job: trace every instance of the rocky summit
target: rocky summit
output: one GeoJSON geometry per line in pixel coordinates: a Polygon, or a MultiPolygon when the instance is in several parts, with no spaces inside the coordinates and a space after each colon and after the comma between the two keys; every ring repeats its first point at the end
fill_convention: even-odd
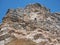
{"type": "Polygon", "coordinates": [[[2,24],[0,24],[0,45],[60,45],[60,13],[56,12],[58,13],[51,13],[50,10],[51,9],[49,9],[44,6],[39,4],[40,3],[36,3],[34,4],[30,4],[28,5],[24,8],[9,9],[8,10],[6,13],[6,16],[4,17],[3,18],[2,24]]]}

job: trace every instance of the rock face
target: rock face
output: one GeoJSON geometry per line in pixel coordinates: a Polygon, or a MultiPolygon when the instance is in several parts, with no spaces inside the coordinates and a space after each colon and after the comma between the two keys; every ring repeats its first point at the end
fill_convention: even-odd
{"type": "Polygon", "coordinates": [[[60,45],[60,13],[51,13],[50,10],[43,6],[38,3],[34,3],[36,4],[31,4],[27,5],[24,9],[19,8],[15,9],[8,9],[8,10],[5,17],[4,16],[3,21],[1,25],[0,26],[0,44],[2,41],[2,44],[0,45],[60,45]]]}

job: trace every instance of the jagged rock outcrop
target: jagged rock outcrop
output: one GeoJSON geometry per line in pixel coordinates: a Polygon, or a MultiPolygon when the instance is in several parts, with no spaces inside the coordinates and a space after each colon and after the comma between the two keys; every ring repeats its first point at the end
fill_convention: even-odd
{"type": "Polygon", "coordinates": [[[20,9],[22,8],[12,9],[8,9],[8,10],[5,17],[4,16],[3,21],[1,25],[0,26],[0,44],[3,39],[3,41],[4,45],[60,45],[60,13],[51,13],[50,10],[43,6],[38,3],[34,3],[36,4],[30,4],[25,7],[26,8],[20,9]]]}

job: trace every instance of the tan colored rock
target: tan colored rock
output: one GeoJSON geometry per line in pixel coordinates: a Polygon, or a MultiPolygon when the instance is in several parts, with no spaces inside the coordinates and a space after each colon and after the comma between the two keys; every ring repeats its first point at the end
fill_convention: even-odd
{"type": "Polygon", "coordinates": [[[37,44],[31,41],[32,40],[20,39],[21,40],[15,39],[17,40],[14,40],[7,44],[5,45],[35,45],[37,44]]]}

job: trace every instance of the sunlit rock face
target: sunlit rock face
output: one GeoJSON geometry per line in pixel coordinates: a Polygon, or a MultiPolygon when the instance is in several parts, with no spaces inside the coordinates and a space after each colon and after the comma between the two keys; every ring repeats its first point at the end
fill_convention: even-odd
{"type": "Polygon", "coordinates": [[[2,24],[0,24],[0,44],[3,45],[60,45],[60,13],[51,13],[50,10],[43,6],[38,3],[34,3],[36,4],[30,4],[28,5],[24,8],[10,9],[8,9],[8,10],[5,17],[4,16],[2,24]]]}

